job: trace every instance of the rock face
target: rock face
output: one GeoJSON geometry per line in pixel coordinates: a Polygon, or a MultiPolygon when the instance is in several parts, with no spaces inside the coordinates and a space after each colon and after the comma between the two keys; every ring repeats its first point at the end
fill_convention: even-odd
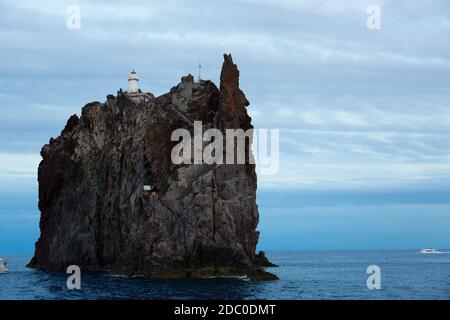
{"type": "Polygon", "coordinates": [[[250,104],[239,87],[239,72],[230,55],[224,55],[225,60],[222,68],[220,90],[210,81],[195,82],[190,75],[182,78],[182,82],[165,94],[143,103],[137,103],[120,90],[116,96],[108,95],[106,103],[92,102],[83,107],[81,118],[73,114],[59,137],[51,140],[41,150],[42,160],[38,168],[40,223],[41,235],[35,246],[35,254],[28,266],[47,270],[62,271],[72,264],[78,265],[84,270],[104,270],[119,274],[161,277],[187,277],[231,275],[246,275],[253,279],[268,280],[277,278],[261,268],[270,264],[263,253],[255,253],[259,233],[256,229],[259,217],[256,201],[256,179],[255,166],[251,164],[187,164],[175,165],[171,159],[172,148],[179,142],[170,140],[174,129],[184,128],[193,133],[193,121],[202,121],[204,128],[217,128],[222,131],[235,128],[247,129],[252,127],[246,108],[250,104]],[[151,192],[143,191],[143,185],[151,185],[151,192]]]}

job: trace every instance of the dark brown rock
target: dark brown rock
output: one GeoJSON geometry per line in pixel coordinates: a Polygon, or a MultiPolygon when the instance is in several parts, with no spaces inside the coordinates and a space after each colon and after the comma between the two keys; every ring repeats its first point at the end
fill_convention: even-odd
{"type": "Polygon", "coordinates": [[[277,267],[279,266],[275,264],[269,261],[269,260],[266,256],[264,251],[260,251],[256,256],[255,263],[260,266],[263,267],[277,267]]]}
{"type": "Polygon", "coordinates": [[[176,142],[170,141],[173,130],[183,128],[193,132],[193,120],[202,121],[205,128],[252,128],[251,119],[247,113],[248,100],[239,88],[239,72],[230,55],[225,55],[221,78],[220,90],[210,81],[194,82],[192,75],[183,77],[181,82],[168,93],[144,103],[136,104],[121,90],[116,97],[109,94],[105,103],[93,102],[84,106],[80,119],[75,115],[70,118],[60,136],[41,148],[42,159],[38,169],[40,222],[41,235],[36,243],[35,254],[28,266],[49,270],[64,271],[71,264],[79,265],[84,270],[107,270],[114,273],[160,277],[194,277],[224,275],[246,275],[255,280],[274,280],[275,276],[264,271],[262,267],[270,263],[255,253],[259,233],[256,229],[259,217],[256,201],[256,179],[255,166],[248,163],[240,165],[174,165],[171,160],[171,151],[176,142]],[[157,194],[153,196],[143,191],[143,185],[150,185],[157,194]]]}

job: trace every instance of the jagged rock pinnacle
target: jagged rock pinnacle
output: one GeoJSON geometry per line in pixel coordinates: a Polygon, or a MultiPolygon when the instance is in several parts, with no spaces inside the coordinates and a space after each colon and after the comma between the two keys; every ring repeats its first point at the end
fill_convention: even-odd
{"type": "Polygon", "coordinates": [[[194,82],[192,76],[188,76],[168,93],[158,97],[149,94],[150,100],[138,103],[132,100],[122,91],[116,96],[108,95],[106,103],[94,102],[85,105],[80,116],[72,115],[59,136],[43,147],[41,153],[43,159],[38,168],[40,223],[41,232],[30,267],[62,271],[70,265],[79,265],[84,270],[107,270],[114,273],[163,277],[211,276],[220,275],[247,275],[254,279],[269,280],[277,277],[262,270],[261,264],[268,265],[264,255],[255,253],[259,233],[256,229],[259,217],[256,201],[256,181],[255,166],[248,163],[240,165],[175,165],[171,160],[171,150],[175,143],[171,139],[172,132],[180,127],[192,131],[192,121],[201,121],[207,128],[252,128],[246,107],[250,104],[239,87],[239,72],[230,55],[225,55],[221,76],[220,90],[210,81],[194,82]],[[143,186],[151,187],[151,194],[145,192],[143,186]]]}

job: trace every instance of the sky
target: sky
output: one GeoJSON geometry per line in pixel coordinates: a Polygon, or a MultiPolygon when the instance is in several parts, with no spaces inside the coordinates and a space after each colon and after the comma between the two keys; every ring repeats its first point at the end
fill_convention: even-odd
{"type": "Polygon", "coordinates": [[[34,240],[39,236],[36,174],[41,148],[52,137],[57,137],[71,114],[80,114],[81,108],[90,101],[104,101],[107,95],[127,86],[127,77],[132,68],[138,72],[142,89],[161,95],[179,82],[181,76],[190,73],[197,75],[199,59],[202,65],[202,79],[212,79],[218,86],[223,53],[230,51],[241,72],[240,84],[251,104],[248,109],[256,129],[280,129],[280,169],[277,175],[258,176],[258,197],[261,235],[259,248],[266,250],[388,249],[420,248],[427,246],[450,249],[450,43],[450,2],[443,0],[333,0],[127,1],[42,1],[0,0],[0,252],[32,252],[34,240]],[[381,11],[381,29],[367,29],[367,7],[377,4],[381,11]],[[67,29],[68,9],[71,4],[80,7],[81,29],[67,29]]]}

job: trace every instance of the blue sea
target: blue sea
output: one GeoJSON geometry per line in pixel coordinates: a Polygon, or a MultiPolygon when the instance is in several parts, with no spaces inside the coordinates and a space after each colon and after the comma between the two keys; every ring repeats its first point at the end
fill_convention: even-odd
{"type": "Polygon", "coordinates": [[[10,273],[0,275],[0,299],[6,300],[13,299],[450,299],[450,254],[420,254],[411,249],[410,251],[339,251],[267,252],[268,257],[280,267],[267,269],[278,275],[281,280],[269,282],[252,282],[242,278],[219,278],[167,280],[136,277],[113,276],[108,274],[82,272],[81,283],[81,290],[68,290],[66,286],[67,274],[40,271],[26,268],[26,263],[30,260],[30,256],[6,256],[10,273]],[[366,270],[369,265],[378,265],[381,269],[381,289],[368,290],[366,283],[368,276],[366,270]]]}

